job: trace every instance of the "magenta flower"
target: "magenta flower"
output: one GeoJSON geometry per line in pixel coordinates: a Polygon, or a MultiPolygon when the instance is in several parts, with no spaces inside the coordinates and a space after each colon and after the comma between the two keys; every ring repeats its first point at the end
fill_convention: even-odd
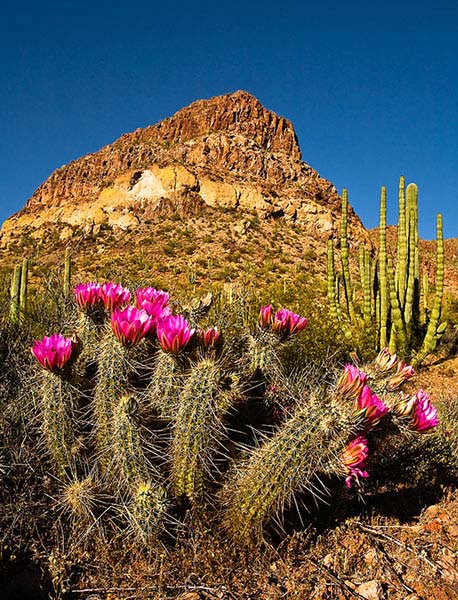
{"type": "Polygon", "coordinates": [[[274,310],[272,305],[265,305],[260,308],[258,319],[259,326],[263,329],[268,329],[271,325],[273,321],[273,316],[274,310]]]}
{"type": "Polygon", "coordinates": [[[206,330],[199,329],[198,334],[199,338],[202,344],[206,348],[215,348],[221,345],[222,341],[222,335],[220,331],[215,326],[206,330]]]}
{"type": "Polygon", "coordinates": [[[170,315],[158,321],[156,331],[159,342],[163,350],[177,355],[187,344],[196,330],[190,328],[188,323],[183,316],[180,315],[176,316],[170,315]]]}
{"type": "Polygon", "coordinates": [[[112,282],[108,282],[103,284],[101,290],[101,298],[104,306],[106,310],[112,311],[128,303],[130,300],[131,295],[129,290],[123,287],[119,284],[116,284],[112,282]]]}
{"type": "Polygon", "coordinates": [[[58,373],[67,364],[71,357],[75,344],[71,338],[67,338],[59,334],[53,334],[48,337],[43,337],[41,341],[35,340],[31,350],[33,355],[42,367],[54,373],[58,373]]]}
{"type": "Polygon", "coordinates": [[[172,314],[172,312],[169,306],[163,305],[159,302],[149,301],[145,299],[139,307],[147,312],[153,319],[155,323],[163,318],[172,314]]]}
{"type": "Polygon", "coordinates": [[[362,390],[356,402],[356,407],[361,410],[365,410],[365,416],[372,425],[374,425],[389,411],[389,407],[381,400],[380,400],[376,394],[372,392],[369,386],[365,385],[362,390]]]}
{"type": "Polygon", "coordinates": [[[356,367],[350,364],[347,364],[337,386],[338,391],[342,396],[350,398],[358,399],[367,381],[367,377],[365,373],[361,371],[356,367]]]}
{"type": "Polygon", "coordinates": [[[307,319],[298,315],[290,310],[284,308],[277,311],[274,316],[272,326],[272,330],[276,332],[287,336],[299,333],[304,330],[307,324],[307,319]]]}
{"type": "Polygon", "coordinates": [[[98,283],[90,282],[91,283],[79,284],[74,288],[74,294],[76,302],[80,308],[86,311],[97,308],[102,302],[101,291],[101,287],[98,283]]]}
{"type": "Polygon", "coordinates": [[[359,436],[349,442],[345,449],[340,455],[340,460],[344,467],[347,474],[345,481],[347,487],[351,488],[353,484],[353,480],[359,482],[359,477],[365,478],[369,477],[367,471],[363,471],[368,454],[368,448],[367,439],[363,436],[359,436]]]}
{"type": "Polygon", "coordinates": [[[142,303],[146,302],[154,304],[158,304],[162,306],[166,306],[169,301],[169,294],[162,290],[158,290],[152,287],[146,287],[137,289],[136,294],[136,304],[137,308],[145,308],[142,303]]]}
{"type": "Polygon", "coordinates": [[[127,347],[131,347],[135,345],[150,331],[152,324],[152,320],[145,310],[130,306],[122,310],[116,308],[111,315],[111,324],[113,332],[115,336],[121,344],[127,347]]]}
{"type": "Polygon", "coordinates": [[[414,396],[415,400],[413,404],[413,408],[411,416],[412,420],[410,426],[412,429],[418,432],[423,433],[437,426],[439,422],[436,408],[432,404],[429,395],[424,390],[419,389],[414,396]]]}

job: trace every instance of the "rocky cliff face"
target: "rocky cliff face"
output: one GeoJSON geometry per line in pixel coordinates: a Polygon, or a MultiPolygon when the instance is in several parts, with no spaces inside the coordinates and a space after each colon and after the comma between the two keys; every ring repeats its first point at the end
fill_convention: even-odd
{"type": "MultiPolygon", "coordinates": [[[[122,229],[134,228],[147,221],[152,214],[162,211],[199,212],[209,205],[257,211],[261,217],[283,218],[300,224],[314,237],[327,237],[333,233],[340,210],[340,199],[334,186],[301,160],[301,155],[294,129],[289,121],[264,108],[257,99],[245,92],[240,91],[228,95],[197,101],[157,124],[122,136],[116,141],[95,153],[80,158],[58,169],[38,188],[22,210],[4,223],[1,234],[3,245],[24,232],[39,238],[41,228],[52,226],[64,229],[68,238],[77,227],[89,232],[104,226],[122,229]]],[[[366,231],[351,210],[350,225],[353,239],[366,238],[366,231]]]]}

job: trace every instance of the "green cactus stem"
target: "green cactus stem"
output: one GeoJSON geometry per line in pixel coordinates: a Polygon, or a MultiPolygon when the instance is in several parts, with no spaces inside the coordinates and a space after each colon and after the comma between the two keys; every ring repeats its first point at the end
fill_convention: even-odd
{"type": "Polygon", "coordinates": [[[215,468],[214,464],[220,443],[225,434],[223,419],[228,406],[220,392],[219,384],[221,377],[220,367],[211,359],[202,359],[191,369],[181,395],[179,407],[173,427],[173,433],[171,451],[172,458],[171,477],[174,493],[178,496],[185,496],[195,503],[203,498],[205,490],[205,483],[212,478],[215,468]]]}
{"type": "Polygon", "coordinates": [[[353,302],[353,295],[350,271],[349,266],[348,232],[347,230],[348,208],[348,194],[346,188],[342,192],[342,208],[340,234],[340,249],[343,279],[345,296],[348,314],[351,322],[355,320],[355,310],[353,302]]]}
{"type": "Polygon", "coordinates": [[[391,256],[388,256],[387,265],[387,279],[391,308],[391,313],[392,325],[389,346],[390,352],[398,352],[400,356],[405,357],[407,352],[407,340],[404,320],[399,301],[395,288],[393,264],[391,256]]]}
{"type": "Polygon", "coordinates": [[[388,287],[387,268],[386,245],[386,189],[383,185],[381,189],[380,202],[379,235],[379,257],[378,261],[379,269],[380,310],[380,322],[379,347],[383,348],[387,346],[388,334],[388,287]]]}
{"type": "Polygon", "coordinates": [[[282,428],[260,448],[255,449],[245,463],[234,475],[232,479],[221,492],[227,506],[226,517],[226,527],[235,539],[247,545],[260,540],[263,536],[263,527],[273,519],[280,519],[284,509],[292,505],[296,492],[307,491],[316,495],[319,489],[319,475],[335,473],[340,469],[336,463],[336,457],[355,429],[356,419],[352,409],[340,401],[319,402],[315,399],[299,406],[295,414],[285,422],[282,428]]]}
{"type": "Polygon", "coordinates": [[[417,365],[421,363],[427,355],[435,350],[438,340],[447,327],[445,323],[440,324],[444,283],[444,251],[442,221],[442,215],[438,213],[436,224],[436,251],[437,255],[436,262],[436,287],[433,307],[431,313],[425,337],[421,349],[415,357],[413,363],[417,365]]]}
{"type": "Polygon", "coordinates": [[[132,394],[122,395],[113,410],[111,439],[111,446],[112,466],[109,473],[110,479],[116,486],[120,486],[120,490],[127,490],[134,495],[139,482],[150,479],[159,480],[160,476],[159,471],[148,461],[144,442],[142,438],[138,410],[138,402],[132,394]]]}
{"type": "Polygon", "coordinates": [[[64,267],[63,288],[64,297],[68,298],[70,296],[71,290],[71,250],[67,247],[65,251],[64,267]]]}
{"type": "Polygon", "coordinates": [[[41,425],[46,445],[59,477],[63,477],[67,474],[76,474],[78,444],[75,430],[76,416],[76,401],[77,391],[71,384],[60,376],[43,369],[40,374],[41,414],[41,425]]]}
{"type": "Polygon", "coordinates": [[[98,353],[98,365],[97,380],[94,391],[93,407],[96,425],[96,445],[98,453],[100,467],[103,473],[110,465],[114,412],[119,400],[127,391],[128,376],[129,372],[128,351],[114,338],[110,327],[107,323],[105,333],[100,342],[98,353]]]}
{"type": "Polygon", "coordinates": [[[19,307],[22,316],[26,313],[27,307],[28,283],[28,278],[29,262],[27,258],[24,258],[22,263],[21,276],[20,292],[19,307]]]}
{"type": "Polygon", "coordinates": [[[163,522],[169,505],[165,488],[156,482],[147,481],[140,481],[135,488],[128,512],[128,518],[136,540],[143,546],[148,545],[157,540],[159,535],[163,528],[163,522]]]}
{"type": "Polygon", "coordinates": [[[334,255],[334,244],[331,238],[327,240],[327,296],[330,309],[331,318],[338,319],[338,310],[337,305],[335,284],[336,280],[335,266],[334,255]]]}
{"type": "Polygon", "coordinates": [[[405,294],[407,281],[408,246],[406,215],[405,184],[405,178],[401,176],[399,183],[399,206],[397,232],[397,255],[395,279],[395,285],[401,307],[404,305],[405,294]]]}
{"type": "Polygon", "coordinates": [[[180,361],[180,358],[172,354],[161,351],[159,351],[155,359],[150,382],[144,392],[143,397],[143,404],[148,413],[152,412],[167,420],[175,418],[178,410],[180,390],[183,384],[183,366],[180,361]]]}
{"type": "Polygon", "coordinates": [[[19,319],[20,309],[20,299],[21,279],[21,275],[22,269],[21,265],[16,265],[13,273],[10,292],[10,319],[11,323],[17,323],[19,319]]]}

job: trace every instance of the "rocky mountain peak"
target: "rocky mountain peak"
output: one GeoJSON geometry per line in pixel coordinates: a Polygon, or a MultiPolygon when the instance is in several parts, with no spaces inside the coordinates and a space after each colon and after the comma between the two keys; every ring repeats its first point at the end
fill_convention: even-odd
{"type": "MultiPolygon", "coordinates": [[[[158,123],[123,135],[115,142],[59,168],[37,189],[21,211],[6,221],[2,227],[0,244],[4,246],[23,234],[40,240],[43,229],[56,228],[62,240],[67,240],[76,235],[99,232],[102,228],[134,230],[153,221],[154,215],[177,211],[183,214],[201,212],[208,206],[237,209],[240,213],[255,212],[262,218],[279,218],[300,224],[308,235],[321,240],[332,236],[340,215],[340,199],[334,186],[302,160],[297,138],[291,122],[267,109],[252,95],[244,91],[237,92],[204,100],[198,100],[158,123]]],[[[358,217],[350,210],[350,230],[354,240],[368,237],[358,217]]]]}
{"type": "Polygon", "coordinates": [[[230,94],[219,96],[204,100],[199,100],[180,110],[172,116],[151,127],[138,131],[136,138],[139,142],[154,138],[170,143],[184,143],[196,138],[220,132],[232,135],[239,135],[253,141],[263,149],[272,153],[283,152],[288,154],[295,160],[301,160],[301,154],[294,128],[291,122],[266,109],[254,96],[245,91],[241,90],[230,94]]]}

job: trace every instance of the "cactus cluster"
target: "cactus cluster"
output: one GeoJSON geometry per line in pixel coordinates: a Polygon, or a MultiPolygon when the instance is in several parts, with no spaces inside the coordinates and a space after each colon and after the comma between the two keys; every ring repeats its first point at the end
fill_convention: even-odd
{"type": "Polygon", "coordinates": [[[76,521],[120,526],[143,547],[162,539],[188,511],[218,510],[223,526],[236,542],[249,545],[262,539],[272,526],[281,528],[287,509],[320,500],[342,486],[361,488],[370,471],[366,463],[384,436],[433,430],[438,417],[425,391],[407,396],[399,390],[414,370],[385,349],[365,367],[348,366],[331,381],[313,388],[299,365],[293,374],[283,367],[280,350],[293,341],[307,327],[307,319],[285,308],[276,310],[270,304],[260,308],[258,319],[243,333],[208,326],[211,297],[193,302],[180,314],[167,293],[153,288],[140,288],[133,294],[121,285],[89,283],[74,288],[74,316],[70,325],[77,333],[71,338],[56,333],[35,342],[32,352],[39,365],[32,392],[40,397],[38,419],[50,466],[64,487],[61,497],[76,521]]]}
{"type": "Polygon", "coordinates": [[[432,310],[428,309],[429,283],[426,273],[422,278],[420,271],[418,222],[418,187],[414,184],[405,185],[405,180],[401,176],[399,186],[399,205],[397,231],[396,254],[395,259],[387,247],[386,196],[386,187],[381,187],[378,249],[377,256],[371,256],[369,250],[363,246],[359,249],[360,290],[353,284],[349,264],[347,219],[348,199],[346,189],[342,194],[342,214],[339,240],[342,276],[336,273],[333,239],[328,240],[328,289],[327,293],[331,316],[341,321],[343,328],[349,330],[350,323],[375,322],[377,334],[376,347],[381,349],[386,347],[404,357],[410,356],[415,364],[420,364],[436,347],[438,341],[446,328],[446,323],[441,323],[441,314],[444,274],[444,256],[441,215],[437,214],[436,235],[436,263],[435,296],[432,310]],[[340,299],[340,287],[344,292],[343,308],[340,299]],[[421,294],[423,297],[423,310],[420,309],[421,294]]]}

